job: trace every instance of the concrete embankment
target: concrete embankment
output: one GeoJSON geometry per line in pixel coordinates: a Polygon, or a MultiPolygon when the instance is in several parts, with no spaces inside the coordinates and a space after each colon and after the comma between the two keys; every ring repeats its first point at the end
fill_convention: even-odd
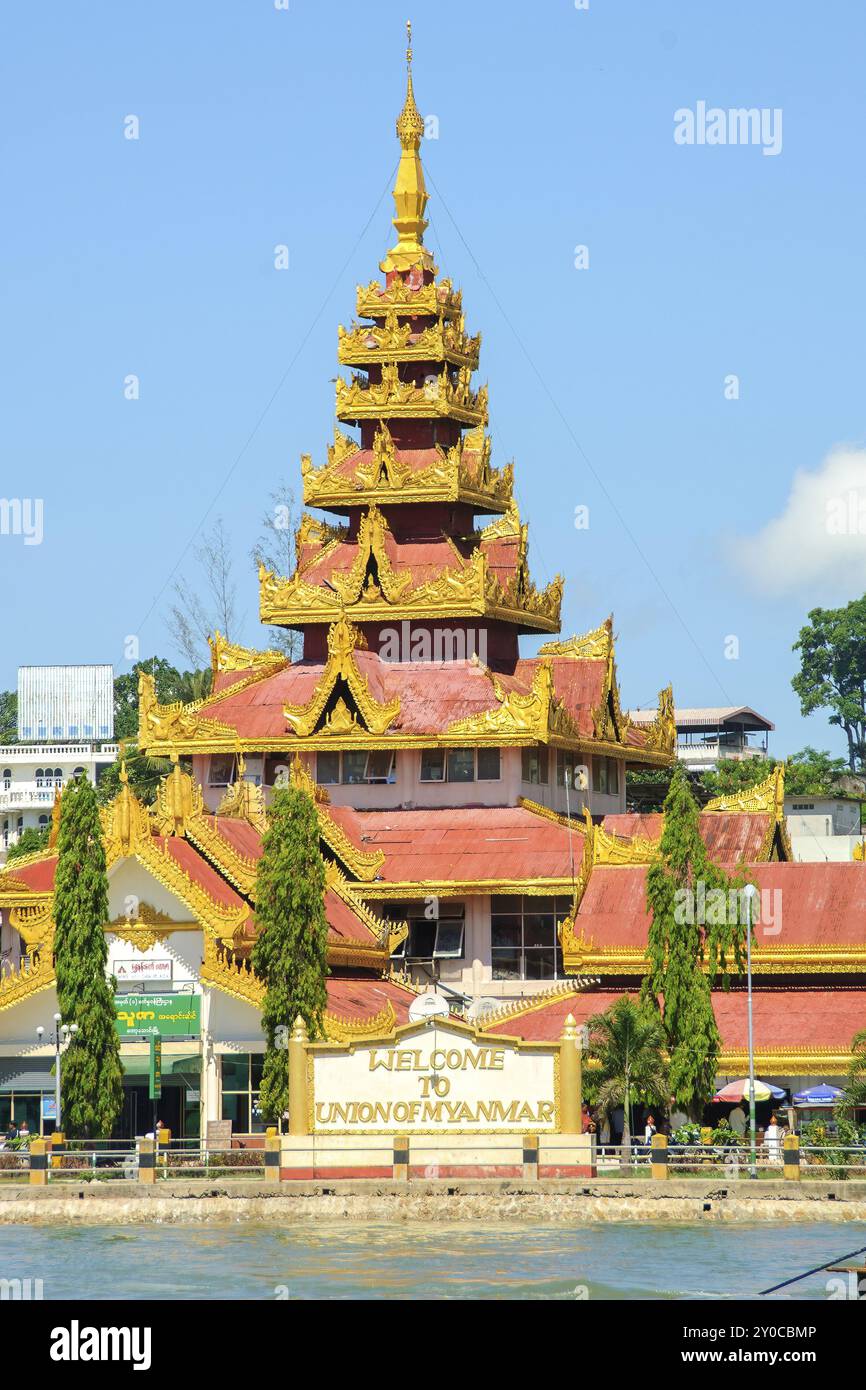
{"type": "Polygon", "coordinates": [[[41,1189],[27,1186],[0,1188],[0,1224],[40,1224],[129,1225],[150,1223],[263,1222],[278,1224],[335,1220],[406,1222],[459,1221],[470,1222],[525,1221],[534,1223],[659,1222],[866,1222],[866,1182],[794,1184],[770,1181],[717,1183],[697,1181],[639,1182],[600,1180],[587,1182],[508,1183],[499,1181],[429,1182],[410,1185],[374,1182],[284,1183],[274,1187],[240,1181],[228,1183],[161,1182],[149,1191],[124,1183],[55,1184],[41,1189]]]}

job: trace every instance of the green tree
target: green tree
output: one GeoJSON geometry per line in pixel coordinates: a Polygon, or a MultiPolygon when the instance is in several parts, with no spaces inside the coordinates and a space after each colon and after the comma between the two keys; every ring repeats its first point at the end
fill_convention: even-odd
{"type": "Polygon", "coordinates": [[[667,1070],[664,1059],[665,1033],[657,1012],[625,994],[590,1022],[588,1057],[599,1063],[595,1080],[598,1105],[609,1112],[619,1104],[623,1104],[624,1124],[622,1140],[624,1163],[630,1158],[631,1134],[631,1110],[634,1103],[646,1103],[662,1107],[668,1094],[667,1070]]]}
{"type": "Polygon", "coordinates": [[[259,932],[252,954],[252,966],[265,983],[266,991],[262,1009],[262,1025],[267,1041],[260,1095],[261,1110],[267,1119],[280,1122],[288,1104],[288,1037],[297,1015],[302,1016],[312,1039],[321,1035],[327,999],[327,924],[324,907],[325,871],[319,844],[319,828],[315,805],[307,793],[292,786],[275,789],[257,873],[256,890],[256,916],[259,932]]]}
{"type": "Polygon", "coordinates": [[[748,789],[766,780],[777,766],[777,760],[759,757],[744,759],[720,759],[717,769],[704,771],[699,774],[699,780],[708,794],[708,798],[734,794],[748,789]]]}
{"type": "Polygon", "coordinates": [[[17,733],[17,693],[13,691],[2,691],[0,695],[0,744],[14,744],[18,742],[17,733]]]}
{"type": "Polygon", "coordinates": [[[847,766],[843,758],[833,758],[829,752],[816,750],[808,745],[799,752],[791,755],[786,764],[785,789],[787,795],[831,795],[835,785],[846,774],[847,766]]]}
{"type": "Polygon", "coordinates": [[[143,672],[153,676],[158,702],[165,704],[180,700],[185,703],[206,697],[211,693],[212,675],[210,668],[181,672],[166,659],[153,656],[134,665],[129,672],[116,676],[114,682],[114,732],[117,740],[135,740],[138,735],[139,691],[139,675],[143,672]]]}
{"type": "Polygon", "coordinates": [[[37,852],[47,847],[50,827],[46,826],[41,828],[31,827],[26,828],[8,850],[6,860],[7,865],[18,859],[37,852]]]}
{"type": "Polygon", "coordinates": [[[664,824],[658,855],[647,871],[647,911],[652,915],[648,936],[649,971],[642,988],[642,998],[659,1010],[664,1026],[670,1060],[670,1091],[695,1119],[714,1088],[720,1041],[712,1004],[712,988],[718,973],[727,987],[731,957],[738,973],[742,968],[741,953],[745,940],[743,901],[732,880],[710,861],[700,832],[699,811],[683,769],[676,768],[664,808],[664,824]]]}
{"type": "Polygon", "coordinates": [[[800,652],[801,669],[792,680],[792,686],[800,699],[801,711],[804,716],[824,707],[831,710],[829,723],[845,731],[848,747],[848,767],[853,772],[860,770],[866,759],[866,595],[839,609],[813,609],[808,613],[809,623],[802,628],[792,650],[800,652]]]}
{"type": "Polygon", "coordinates": [[[852,1057],[844,1088],[844,1095],[837,1108],[839,1114],[850,1120],[855,1120],[857,1109],[866,1106],[866,1030],[861,1030],[853,1036],[851,1047],[852,1057]]]}
{"type": "Polygon", "coordinates": [[[76,1137],[108,1137],[121,1111],[123,1093],[119,1041],[115,1027],[114,982],[106,977],[108,951],[104,928],[109,914],[106,862],[95,789],[83,776],[69,781],[62,795],[57,846],[58,854],[54,894],[54,946],[58,1006],[64,1022],[78,1026],[64,1054],[62,1069],[63,1128],[76,1137]]]}

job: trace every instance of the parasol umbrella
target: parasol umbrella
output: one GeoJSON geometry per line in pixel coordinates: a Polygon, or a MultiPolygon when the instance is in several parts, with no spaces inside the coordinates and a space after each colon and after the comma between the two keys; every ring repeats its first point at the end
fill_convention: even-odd
{"type": "Polygon", "coordinates": [[[813,1107],[832,1107],[845,1093],[840,1089],[823,1082],[813,1087],[805,1090],[794,1095],[793,1102],[795,1106],[806,1108],[813,1107]]]}
{"type": "MultiPolygon", "coordinates": [[[[717,1092],[713,1097],[711,1103],[736,1103],[749,1099],[749,1078],[744,1078],[730,1083],[717,1092]]],[[[754,1100],[758,1102],[772,1099],[779,1100],[784,1099],[785,1091],[762,1081],[756,1078],[754,1085],[754,1100]]]]}

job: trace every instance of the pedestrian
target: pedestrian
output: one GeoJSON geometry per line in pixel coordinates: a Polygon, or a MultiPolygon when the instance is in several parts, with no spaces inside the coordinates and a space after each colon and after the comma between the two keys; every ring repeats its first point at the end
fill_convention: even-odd
{"type": "Polygon", "coordinates": [[[18,1142],[20,1147],[28,1147],[31,1137],[29,1127],[25,1119],[21,1124],[18,1130],[18,1142]]]}
{"type": "Polygon", "coordinates": [[[644,1142],[647,1147],[651,1147],[653,1137],[657,1132],[655,1121],[653,1115],[649,1114],[646,1119],[644,1133],[644,1142]]]}
{"type": "Polygon", "coordinates": [[[764,1134],[768,1162],[775,1165],[781,1163],[781,1149],[782,1131],[778,1123],[777,1117],[774,1112],[764,1134]]]}

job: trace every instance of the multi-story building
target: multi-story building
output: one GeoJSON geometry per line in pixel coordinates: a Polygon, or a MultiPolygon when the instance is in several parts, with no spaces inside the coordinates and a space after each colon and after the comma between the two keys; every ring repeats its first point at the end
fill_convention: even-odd
{"type": "MultiPolygon", "coordinates": [[[[749,707],[708,707],[704,708],[676,708],[673,713],[676,730],[676,755],[689,769],[697,772],[716,770],[721,761],[731,760],[735,761],[768,756],[768,735],[776,726],[749,707]]],[[[655,717],[654,710],[629,710],[629,719],[639,728],[652,722],[655,717]]]]}
{"type": "MultiPolygon", "coordinates": [[[[260,1017],[264,986],[252,967],[258,866],[272,789],[288,777],[313,798],[324,865],[329,967],[324,1032],[328,1041],[389,1037],[429,982],[489,1031],[539,1040],[559,1038],[569,1013],[581,1024],[626,992],[636,995],[647,970],[647,872],[659,853],[663,816],[625,813],[625,770],[673,764],[677,737],[670,687],[651,720],[632,720],[621,710],[611,620],[583,636],[558,641],[561,580],[539,590],[529,577],[527,528],[513,503],[511,470],[491,463],[486,388],[473,387],[480,341],[466,333],[460,293],[438,275],[423,238],[426,196],[419,152],[423,128],[410,80],[397,128],[401,150],[395,191],[397,241],[382,264],[385,279],[358,290],[359,325],[339,334],[339,358],[354,374],[337,386],[338,433],[322,468],[302,460],[305,501],[342,518],[341,524],[303,519],[293,575],[260,574],[261,619],[303,633],[300,660],[213,641],[214,691],[206,700],[161,706],[148,676],[141,679],[139,745],[175,760],[152,808],[138,802],[127,782],[101,816],[108,867],[108,966],[120,986],[116,1007],[125,1077],[124,1133],[153,1123],[145,1079],[148,1034],[164,1035],[160,1113],[174,1133],[192,1133],[220,1115],[238,1130],[261,1128],[257,1099],[265,1046],[260,1017]],[[521,653],[520,638],[545,636],[535,655],[521,653]]],[[[712,862],[745,873],[760,891],[761,914],[753,950],[755,1054],[759,1074],[784,1085],[842,1076],[866,1014],[866,873],[862,864],[791,864],[781,767],[764,784],[704,806],[698,822],[712,862]]],[[[53,888],[57,859],[55,844],[0,873],[0,1114],[50,1125],[53,1052],[37,1035],[55,1012],[53,888]]],[[[713,995],[721,1038],[720,1079],[744,1074],[748,1010],[742,979],[713,995]]]]}
{"type": "Polygon", "coordinates": [[[113,733],[113,668],[109,665],[91,666],[65,665],[19,667],[18,684],[17,744],[0,745],[0,862],[25,829],[47,827],[56,796],[72,777],[84,774],[95,784],[101,769],[116,760],[118,749],[110,740],[113,733]]]}

